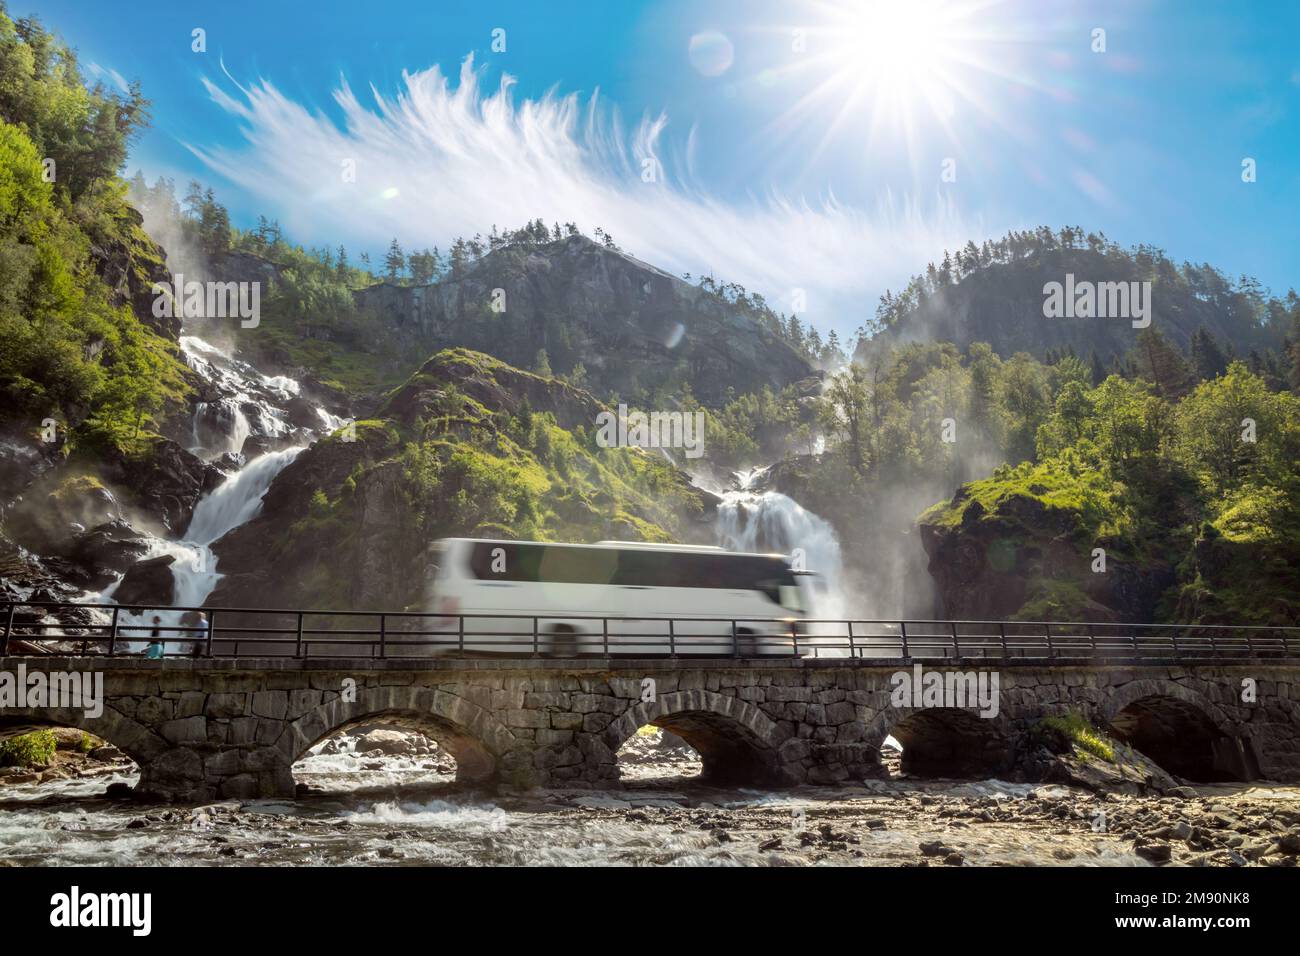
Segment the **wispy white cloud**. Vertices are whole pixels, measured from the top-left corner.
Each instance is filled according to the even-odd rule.
[[[713,275],[762,293],[779,310],[791,311],[795,290],[803,290],[807,315],[821,325],[850,331],[873,312],[879,292],[899,284],[946,248],[955,248],[979,233],[939,196],[924,203],[882,192],[870,210],[841,203],[831,193],[814,201],[766,190],[736,202],[714,196],[692,176],[692,156],[700,147],[693,129],[675,151],[667,145],[667,116],[646,116],[630,129],[595,94],[587,100],[553,91],[539,98],[516,101],[509,76],[494,91],[482,89],[471,59],[466,58],[454,87],[438,68],[403,74],[404,88],[392,99],[372,88],[365,106],[344,79],[333,96],[343,115],[342,123],[289,99],[266,80],[245,86],[204,81],[214,103],[241,122],[243,141],[235,145],[189,146],[210,169],[237,185],[302,241],[379,248],[395,235],[406,248],[446,243],[449,238],[519,225],[538,216],[548,223],[574,221],[588,233],[603,226],[627,252],[671,272]],[[344,161],[355,162],[356,182],[344,181]],[[655,182],[643,181],[647,162],[656,170]]]
[[[92,76],[101,81],[106,81],[115,87],[122,93],[129,93],[129,85],[123,76],[115,70],[101,66],[93,61],[88,64],[88,69]]]

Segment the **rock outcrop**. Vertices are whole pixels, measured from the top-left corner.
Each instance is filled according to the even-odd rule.
[[[598,449],[591,438],[601,405],[588,393],[567,383],[514,368],[487,355],[457,349],[440,352],[383,402],[374,417],[357,422],[351,436],[340,433],[315,443],[279,474],[264,497],[261,514],[214,544],[222,577],[209,601],[215,606],[261,607],[290,605],[358,608],[423,606],[432,541],[445,536],[514,537],[519,528],[558,539],[706,540],[718,500],[690,484],[689,478],[661,458],[640,449]]]
[[[949,341],[965,351],[973,342],[986,342],[1000,355],[1008,358],[1020,350],[1042,358],[1048,350],[1071,350],[1085,359],[1094,351],[1105,364],[1133,349],[1139,331],[1129,318],[1049,318],[1044,316],[1045,284],[1065,282],[1068,273],[1078,283],[1121,283],[1126,287],[1152,278],[1138,259],[1083,249],[1044,250],[1014,262],[990,264],[931,294],[894,326],[872,340],[860,340],[856,357],[863,358],[880,344]],[[1276,347],[1282,338],[1280,325],[1270,328],[1241,318],[1235,307],[1224,307],[1228,297],[1209,299],[1173,279],[1154,283],[1159,292],[1150,298],[1150,320],[1174,344],[1186,353],[1193,334],[1202,326],[1221,342],[1231,342],[1241,355],[1256,347]]]
[[[994,495],[981,497],[967,484],[948,503],[935,506],[918,519],[921,542],[929,559],[929,570],[939,592],[944,618],[976,620],[1025,619],[1034,620],[1151,621],[1162,596],[1176,581],[1176,571],[1165,562],[1131,560],[1103,536],[1081,510],[1054,501],[1043,486],[1001,489]],[[1098,564],[1097,547],[1107,552],[1104,567]]]
[[[701,401],[710,405],[767,386],[777,390],[815,374],[808,363],[751,312],[630,256],[578,235],[533,250],[503,248],[468,266],[463,276],[449,277],[435,285],[411,287],[381,284],[356,293],[357,306],[383,319],[395,337],[426,353],[445,347],[465,347],[487,352],[517,367],[531,367],[543,348],[554,371],[569,375],[580,362],[595,393],[633,396],[688,384]]]
[[[220,484],[226,478],[214,465],[204,461],[169,439],[157,439],[145,453],[113,456],[105,462],[105,477],[111,484],[131,491],[133,502],[174,535],[183,533],[200,498]]]

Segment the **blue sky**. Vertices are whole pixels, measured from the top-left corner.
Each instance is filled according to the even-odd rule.
[[[242,226],[260,213],[279,218],[295,241],[378,251],[393,234],[409,249],[540,216],[608,229],[626,250],[666,269],[739,281],[787,311],[798,303],[819,326],[851,331],[874,310],[876,299],[949,247],[1037,224],[1078,224],[1124,243],[1151,242],[1181,259],[1214,263],[1231,276],[1249,273],[1279,293],[1300,282],[1300,45],[1300,3],[1026,2],[1015,0],[911,0],[905,3],[740,0],[631,2],[222,3],[200,11],[169,2],[133,2],[112,10],[90,0],[9,0],[11,16],[36,14],[78,49],[83,68],[109,81],[139,79],[153,104],[153,124],[134,149],[128,170],[210,182]],[[207,52],[191,51],[193,28],[206,30]],[[1242,182],[1242,160],[1256,160],[1257,181]],[[341,181],[345,160],[356,170],[355,182]],[[495,29],[504,30],[504,51],[492,49]]]

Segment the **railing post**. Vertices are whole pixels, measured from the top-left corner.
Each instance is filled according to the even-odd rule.
[[[1087,627],[1087,632],[1089,639],[1090,656],[1094,658],[1096,657],[1096,640],[1093,623],[1088,622]]]
[[[958,625],[956,621],[952,621],[951,626],[954,654],[954,660],[960,658],[960,654],[958,630]]]
[[[906,660],[909,656],[909,651],[907,639],[906,625],[906,621],[900,621],[901,646],[902,656]]]
[[[602,641],[603,653],[607,658],[609,655],[609,639],[608,618],[602,618]]]
[[[738,634],[735,619],[730,622],[731,635],[733,646],[733,659],[738,659],[740,655],[739,656]]]
[[[1006,633],[1004,621],[999,621],[999,631],[1002,659],[1008,659],[1008,654]]]
[[[799,657],[797,625],[796,621],[791,621],[791,633],[793,645],[794,656]],[[817,656],[815,651],[814,656],[815,658]]]
[[[465,634],[464,615],[458,615],[458,653],[463,656],[464,650],[464,638]]]
[[[533,656],[536,657],[539,655],[538,640],[538,617],[532,617],[532,628]]]
[[[12,629],[16,606],[11,600],[8,604],[3,642],[0,642],[0,654],[7,654],[9,641]]]
[[[1256,653],[1249,626],[1245,628],[1246,641],[1248,650],[1248,656],[1252,658],[1256,657]]]
[[[1054,650],[1052,641],[1051,628],[1050,622],[1045,622],[1045,630],[1047,649],[1047,658],[1050,660],[1054,658]]]
[[[302,658],[303,636],[303,621],[304,615],[302,611],[296,613],[296,635],[295,658]]]
[[[120,611],[120,607],[114,606],[112,615],[108,653],[110,657],[114,655],[115,651],[115,646],[118,634],[119,623],[118,620]],[[12,607],[11,605],[10,619],[12,622]]]
[[[206,656],[210,659],[213,655],[213,646],[216,610],[211,610],[208,615],[208,623],[206,639]]]
[[[380,658],[383,659],[386,657],[386,615],[380,613]]]
[[[675,637],[675,623],[673,619],[669,619],[668,621],[670,644],[670,657],[676,658]]]
[[[1176,629],[1171,631],[1173,651],[1176,658],[1179,656],[1179,651],[1177,631]]]
[[[854,639],[853,626],[853,620],[846,621],[850,648],[850,657],[853,658],[857,657]]]

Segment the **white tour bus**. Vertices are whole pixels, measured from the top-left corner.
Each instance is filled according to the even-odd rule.
[[[536,618],[536,651],[553,656],[596,654],[657,656],[666,654],[727,656],[794,655],[799,616],[804,614],[805,591],[784,556],[738,553],[715,547],[605,541],[590,545],[456,538],[436,541],[437,561],[431,610],[441,615],[428,628],[438,631],[435,654],[478,653],[532,653]],[[523,619],[495,617],[491,614],[521,615]]]

